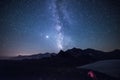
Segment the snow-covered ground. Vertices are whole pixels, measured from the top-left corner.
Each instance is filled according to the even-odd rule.
[[[120,59],[116,59],[118,60],[108,60],[100,61],[90,64],[79,67],[78,68],[90,69],[91,70],[103,73],[108,75],[112,77],[120,78]]]

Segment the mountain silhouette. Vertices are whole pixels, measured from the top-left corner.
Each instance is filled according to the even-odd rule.
[[[14,60],[18,60],[31,59],[39,59],[47,57],[51,57],[53,55],[57,55],[54,53],[46,53],[42,54],[40,53],[38,54],[26,56],[18,55],[20,56],[9,58],[10,59]]]
[[[98,59],[96,60],[103,59],[119,59],[120,57],[120,50],[118,49],[114,50],[110,52],[104,52],[99,50],[91,49],[90,48],[82,50],[83,49],[75,48],[71,48],[73,49],[69,49],[65,51],[61,50],[60,51],[59,53],[46,53],[42,54],[44,53],[41,54],[41,53],[33,55],[28,56],[24,56],[20,55],[16,57],[12,57],[11,59],[13,60],[17,60],[32,59],[40,59],[54,56],[55,58],[55,56],[58,57],[58,56],[61,57],[59,56],[63,57],[62,56],[66,57],[64,56],[69,57],[70,57],[70,56],[75,58],[80,57],[92,57],[94,59]]]

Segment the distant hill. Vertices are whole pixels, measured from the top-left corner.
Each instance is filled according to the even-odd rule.
[[[57,55],[54,53],[47,53],[41,54],[42,53],[38,54],[28,56],[24,56],[20,55],[16,57],[9,58],[9,59],[14,60],[18,60],[31,59],[39,59],[43,58],[50,57],[53,55]]]

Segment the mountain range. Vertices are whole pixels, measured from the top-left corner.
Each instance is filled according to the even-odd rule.
[[[70,56],[75,58],[82,57],[86,57],[87,59],[87,57],[98,60],[101,59],[115,59],[113,58],[118,59],[120,58],[120,50],[118,49],[114,50],[110,52],[104,52],[99,50],[91,49],[90,48],[82,50],[83,49],[75,48],[71,48],[73,49],[69,49],[65,51],[61,50],[60,51],[59,53],[43,53],[45,54],[41,53],[33,55],[25,56],[20,55],[16,57],[7,58],[13,60],[17,60],[32,59],[38,59],[47,58],[48,57],[49,58],[53,56],[55,57],[56,55],[56,57],[61,56],[65,56],[69,57],[67,56],[71,57]]]

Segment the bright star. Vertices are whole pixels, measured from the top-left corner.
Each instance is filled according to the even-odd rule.
[[[47,35],[44,37],[48,39],[50,37]]]

